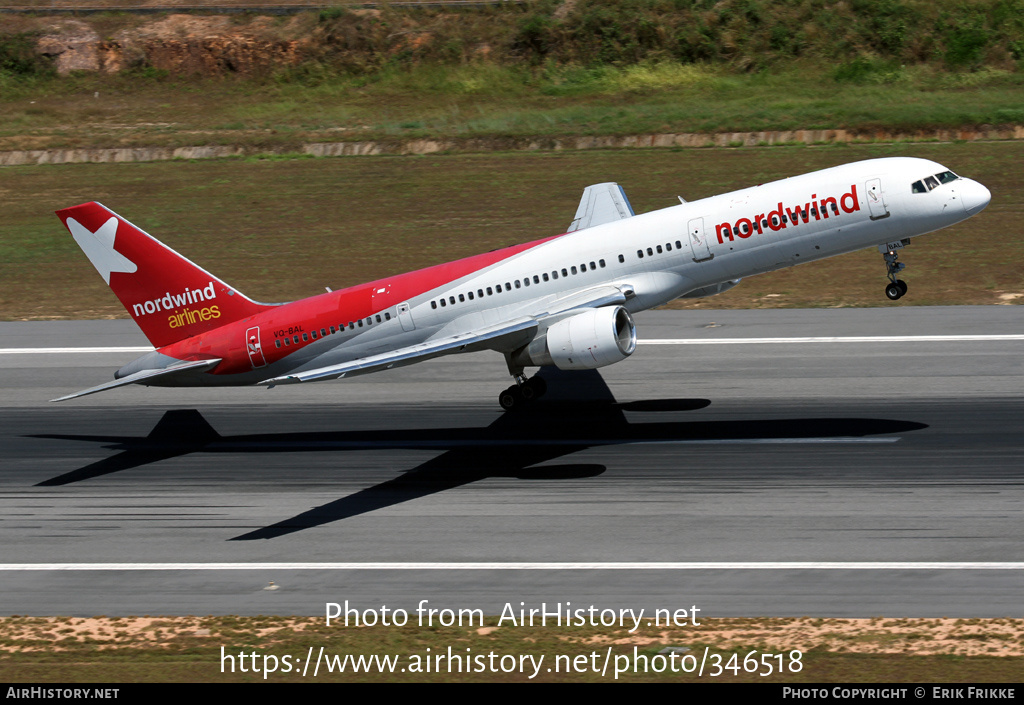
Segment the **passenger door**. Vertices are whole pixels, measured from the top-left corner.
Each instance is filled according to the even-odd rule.
[[[262,351],[259,327],[252,327],[246,330],[246,347],[251,364],[254,369],[262,367],[267,364]]]
[[[689,221],[688,226],[688,238],[691,248],[693,261],[700,262],[711,260],[714,256],[710,251],[710,245],[705,234],[703,218],[697,218]]]
[[[881,186],[880,179],[876,178],[866,182],[866,196],[869,208],[871,220],[878,220],[890,216],[885,200],[885,196]]]

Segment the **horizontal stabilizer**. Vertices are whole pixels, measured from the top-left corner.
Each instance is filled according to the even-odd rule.
[[[635,214],[621,186],[613,182],[606,182],[588,186],[584,191],[577,211],[573,221],[566,232],[572,232],[623,219]]]
[[[176,375],[188,371],[197,372],[211,369],[221,362],[220,358],[208,360],[190,361],[162,369],[143,370],[98,386],[51,400],[53,403],[88,395],[126,385],[138,383],[151,379]]]

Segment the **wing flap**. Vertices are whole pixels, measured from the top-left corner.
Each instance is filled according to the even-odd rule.
[[[177,375],[187,371],[203,371],[211,369],[221,362],[221,358],[207,360],[189,361],[166,368],[158,369],[143,370],[121,378],[72,394],[49,400],[53,402],[59,402],[100,392],[126,385],[138,383],[147,380],[162,377]]]

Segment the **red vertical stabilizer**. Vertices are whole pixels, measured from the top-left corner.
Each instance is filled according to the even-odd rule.
[[[153,345],[158,348],[261,312],[273,306],[256,303],[99,203],[92,202],[56,211],[75,240]]]

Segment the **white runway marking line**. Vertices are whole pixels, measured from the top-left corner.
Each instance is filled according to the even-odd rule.
[[[133,347],[87,347],[65,348],[0,348],[0,354],[8,355],[15,354],[92,354],[132,352],[133,353],[144,353],[154,351],[154,348],[145,346],[137,346]]]
[[[894,436],[872,437],[832,437],[688,439],[520,439],[498,440],[446,440],[424,441],[333,441],[291,442],[283,441],[251,442],[216,441],[209,444],[206,448],[220,450],[245,449],[260,447],[280,449],[295,448],[380,449],[384,448],[447,449],[461,447],[471,448],[494,447],[500,448],[530,446],[548,447],[571,446],[666,445],[766,445],[815,444],[885,444],[899,442],[903,437]]]
[[[1024,341],[1024,334],[1008,334],[1004,335],[929,335],[907,336],[858,336],[836,337],[794,337],[760,338],[706,339],[638,339],[638,344],[657,345],[716,345],[739,344],[811,344],[834,343],[892,343],[915,342],[979,342]]]
[[[678,345],[793,344],[856,343],[950,342],[981,342],[1024,341],[1024,334],[996,334],[992,335],[918,335],[896,336],[837,336],[750,338],[666,339],[638,339],[638,344],[649,345]],[[152,352],[154,348],[146,346],[124,346],[120,347],[20,348],[0,348],[0,355],[33,354],[70,354],[141,353]]]
[[[920,570],[943,571],[972,570],[1024,570],[1024,562],[570,562],[412,562],[316,563],[297,562],[293,563],[22,563],[0,564],[0,572],[11,571],[188,571],[211,570],[272,570],[381,571],[385,570],[400,571],[444,570],[457,571],[498,570],[524,571],[551,570],[573,571],[578,570],[674,570],[678,571],[707,570],[830,570]]]

